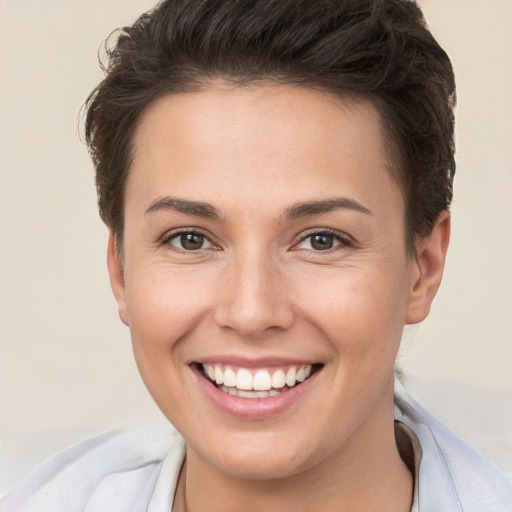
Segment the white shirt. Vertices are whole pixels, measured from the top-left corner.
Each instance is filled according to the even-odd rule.
[[[118,430],[106,432],[79,443],[55,455],[18,484],[0,503],[0,512],[170,512],[178,478],[185,456],[185,442],[175,430],[162,431]],[[471,448],[412,399],[398,382],[395,387],[395,418],[409,436],[413,445],[416,470],[413,512],[512,512],[512,481],[489,461]]]

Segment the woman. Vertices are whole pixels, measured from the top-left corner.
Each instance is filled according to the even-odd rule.
[[[123,433],[105,434],[69,449],[38,470],[7,497],[1,510],[138,510],[187,512],[255,510],[504,511],[512,509],[512,483],[414,403],[394,380],[394,365],[404,325],[424,320],[441,281],[450,230],[449,208],[452,196],[454,79],[449,59],[430,34],[415,3],[400,1],[261,0],[253,2],[168,0],[124,30],[112,52],[106,78],[89,97],[86,132],[96,171],[100,212],[109,229],[108,268],[121,319],[130,328],[136,361],[149,392],[180,435],[161,443]]]

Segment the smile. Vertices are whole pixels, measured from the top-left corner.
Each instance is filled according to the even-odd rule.
[[[277,367],[271,370],[263,368],[245,368],[217,363],[205,364],[200,365],[203,376],[215,385],[223,393],[243,398],[265,398],[277,396],[295,387],[306,380],[317,370],[320,365],[296,365]]]

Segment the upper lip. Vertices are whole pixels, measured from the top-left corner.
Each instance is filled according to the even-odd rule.
[[[263,368],[277,366],[306,365],[320,364],[318,360],[304,359],[276,356],[249,358],[232,355],[216,355],[214,356],[207,356],[192,360],[188,363],[191,364],[195,363],[202,364],[224,364],[238,367],[249,368]]]

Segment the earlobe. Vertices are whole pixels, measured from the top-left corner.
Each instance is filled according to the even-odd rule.
[[[413,266],[409,294],[409,300],[406,318],[406,324],[415,324],[425,319],[429,313],[432,302],[436,294],[442,279],[447,251],[450,237],[450,215],[448,211],[443,211],[439,216],[430,234],[418,240],[416,244],[416,256]]]
[[[109,230],[108,246],[107,251],[107,263],[111,286],[115,298],[118,305],[119,316],[122,322],[126,325],[128,325],[128,318],[126,308],[125,286],[123,266],[119,259],[119,255],[116,240],[111,230]]]

